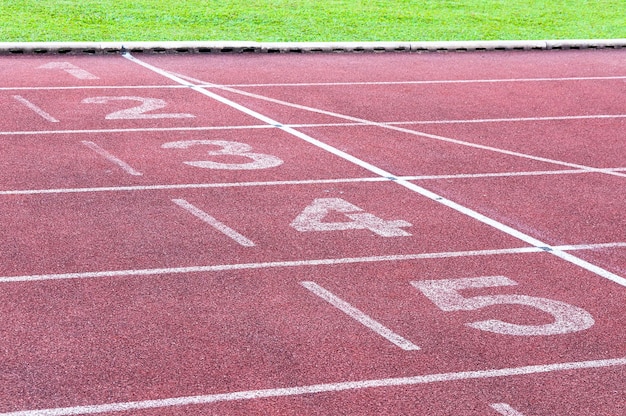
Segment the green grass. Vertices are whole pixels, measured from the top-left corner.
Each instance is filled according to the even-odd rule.
[[[0,41],[123,41],[202,40],[295,41],[413,41],[450,40],[626,38],[626,0],[559,0],[549,1],[527,0],[426,1],[334,0],[249,0],[245,1],[153,0],[0,0]]]

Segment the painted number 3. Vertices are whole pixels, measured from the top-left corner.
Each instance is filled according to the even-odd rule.
[[[494,305],[524,305],[538,309],[552,316],[554,322],[542,325],[522,325],[496,320],[487,320],[465,324],[474,328],[499,334],[524,336],[541,335],[552,335],[563,334],[585,330],[594,325],[594,319],[587,311],[572,305],[559,301],[544,298],[513,294],[464,297],[458,291],[469,289],[518,285],[515,281],[503,276],[484,276],[486,277],[418,281],[411,281],[412,285],[419,290],[443,311],[465,311],[479,309]]]
[[[188,141],[167,142],[160,147],[167,149],[185,149],[195,146],[202,146],[217,147],[221,149],[217,150],[210,150],[205,153],[211,156],[215,156],[215,160],[189,161],[182,162],[188,165],[201,168],[212,169],[239,170],[251,170],[271,168],[281,165],[284,162],[279,158],[273,155],[251,152],[252,148],[247,144],[233,141],[213,140],[186,140]]]

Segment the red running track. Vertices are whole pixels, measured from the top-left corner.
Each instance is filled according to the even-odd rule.
[[[535,52],[81,57],[7,57],[0,68],[0,162],[0,287],[0,415],[132,414],[137,415],[253,414],[466,415],[618,415],[626,413],[626,323],[623,306],[626,292],[626,156],[625,123],[626,63],[624,51]]]

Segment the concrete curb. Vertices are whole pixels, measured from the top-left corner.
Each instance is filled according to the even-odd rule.
[[[0,42],[0,55],[18,55],[29,54],[34,55],[57,54],[87,55],[118,54],[127,50],[136,53],[151,53],[155,54],[176,53],[299,53],[322,52],[410,52],[524,50],[583,49],[599,49],[610,48],[617,49],[626,47],[626,39],[583,39],[579,40],[551,40],[491,41],[452,41],[430,42],[287,42],[283,43],[236,41],[128,42],[28,42],[22,43]]]

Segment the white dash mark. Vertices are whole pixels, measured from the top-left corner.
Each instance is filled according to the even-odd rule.
[[[54,123],[58,123],[59,121],[43,110],[39,107],[32,103],[26,99],[19,95],[14,95],[13,98],[27,107],[46,120]]]
[[[340,310],[360,323],[378,334],[392,343],[406,351],[413,351],[420,350],[420,348],[392,331],[388,328],[373,319],[366,314],[317,284],[311,281],[304,281],[300,284],[313,293]]]
[[[89,80],[95,80],[100,78],[96,76],[83,69],[80,68],[68,62],[51,62],[40,66],[37,68],[44,69],[59,69],[64,71],[69,74],[78,79]]]
[[[205,222],[243,246],[250,247],[255,246],[254,242],[227,226],[208,214],[183,199],[172,199],[173,202],[182,208],[186,210],[198,218]]]
[[[524,416],[523,414],[519,412],[514,409],[509,405],[505,403],[495,403],[497,404],[492,404],[490,405],[493,409],[499,413],[504,416]]]
[[[105,158],[111,162],[117,165],[128,174],[136,176],[142,176],[142,173],[137,171],[125,162],[113,155],[108,152],[99,146],[95,143],[90,141],[82,141],[82,143],[89,148]]]

